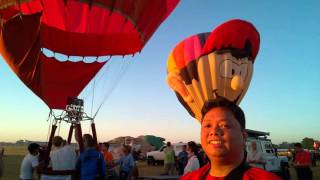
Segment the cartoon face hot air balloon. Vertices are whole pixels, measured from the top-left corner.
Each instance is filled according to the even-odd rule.
[[[167,81],[169,85],[176,93],[179,100],[195,119],[201,120],[202,116],[201,111],[205,103],[209,101],[213,101],[219,97],[225,98],[237,104],[239,104],[247,90],[252,76],[253,68],[253,64],[259,49],[260,38],[258,32],[252,24],[243,20],[235,19],[224,23],[220,25],[210,33],[205,33],[197,34],[186,39],[179,43],[172,51],[169,55],[167,65]]]

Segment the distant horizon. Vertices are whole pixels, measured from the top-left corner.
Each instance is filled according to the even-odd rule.
[[[159,136],[152,134],[147,134],[145,135],[133,136],[127,135],[129,136],[120,136],[112,138],[108,140],[103,140],[101,142],[98,138],[98,141],[99,143],[106,142],[113,140],[120,137],[127,137],[138,138],[140,136],[144,136],[151,135],[163,138],[166,140],[163,142],[167,142],[170,141],[172,143],[179,143],[181,142],[186,143],[192,140],[184,141],[172,141],[168,140],[164,137]],[[23,139],[19,139],[15,141],[1,141],[0,139],[0,144],[3,143],[17,143],[17,141],[22,140],[24,141],[35,142],[47,143],[49,141],[43,140],[37,140]],[[284,140],[280,142],[276,142],[272,140],[273,139],[266,137],[271,140],[272,143],[278,145],[285,142],[290,144],[294,143],[301,142],[303,139],[295,141],[288,141]],[[307,138],[312,138],[316,141],[320,141],[320,139],[314,139],[313,137],[309,137]],[[76,143],[77,145],[77,142],[73,139],[71,142],[72,143]],[[200,144],[200,139],[199,141],[195,141],[195,142]],[[61,138],[65,139],[67,138],[63,137]]]

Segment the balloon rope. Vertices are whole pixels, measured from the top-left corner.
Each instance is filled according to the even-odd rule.
[[[61,122],[61,119],[59,122],[58,129],[58,133],[56,134],[60,135]]]
[[[91,109],[91,118],[92,116],[93,107],[94,103],[94,99],[95,87],[96,78],[95,76],[92,88],[93,93],[92,96]]]
[[[110,69],[111,71],[111,67],[114,67],[116,65],[113,60],[109,61],[108,62],[103,70],[102,74],[99,78],[95,83],[95,84],[99,85],[101,80],[102,82],[102,79],[106,73],[107,71],[108,73]],[[105,92],[107,94],[109,93],[111,88],[108,89],[107,87],[112,87],[113,83],[114,84],[116,83],[111,81],[114,80],[114,82],[116,78],[109,78],[109,79],[108,78],[106,82],[105,80],[104,82],[101,89],[105,89],[104,93]],[[112,73],[112,74],[116,74],[115,77],[116,77],[121,73],[117,72],[116,73]],[[93,107],[92,105],[92,109],[93,111]],[[113,70],[115,71],[114,68]],[[109,81],[108,83],[108,79]]]
[[[97,77],[98,74],[96,74],[95,79],[96,82],[94,83],[98,84],[99,84],[99,83],[102,79],[107,71],[109,71],[111,65],[113,61],[110,61],[110,59],[108,60],[107,61],[103,68],[104,68],[100,77]],[[92,89],[88,90],[86,95],[83,95],[83,98],[81,99],[86,100],[91,93]]]
[[[52,110],[51,108],[48,116],[48,120],[46,121],[49,121],[49,125],[48,129],[47,138],[46,138],[48,142],[49,138],[49,135],[51,130],[52,124],[52,117],[51,119],[52,115],[51,117],[52,111]]]
[[[121,79],[124,75],[128,68],[131,62],[132,61],[125,61],[125,59],[121,65],[121,67],[118,75],[117,76],[117,77],[113,85],[111,86],[110,91],[109,93],[105,94],[105,95],[95,114],[93,117],[94,120],[95,118],[108,97],[109,97],[111,93],[119,83]],[[125,63],[125,62],[129,62],[130,63]]]

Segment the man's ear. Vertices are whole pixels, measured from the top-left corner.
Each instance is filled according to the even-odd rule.
[[[245,141],[248,136],[248,135],[246,130],[242,130],[242,134]]]
[[[244,128],[244,130],[242,130],[243,141],[243,145],[246,152],[246,140],[248,136],[247,132]]]

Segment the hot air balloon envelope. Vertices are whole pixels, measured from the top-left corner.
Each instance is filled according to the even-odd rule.
[[[247,90],[252,76],[253,68],[253,64],[259,49],[260,38],[258,32],[252,24],[246,21],[235,19],[224,23],[219,26],[210,33],[205,33],[197,34],[186,39],[179,43],[172,51],[169,55],[167,65],[167,81],[170,87],[174,90],[177,95],[179,100],[189,112],[194,117],[200,121],[203,117],[202,112],[203,105],[209,101],[213,101],[219,97],[225,98],[237,104],[239,104]]]
[[[79,56],[83,57],[92,56],[98,58],[98,56],[115,55],[124,55],[133,54],[140,51],[158,27],[168,16],[176,6],[179,0],[120,0],[118,1],[110,0],[5,0],[0,2],[1,37],[0,38],[0,51],[5,60],[11,68],[24,83],[52,109],[64,109],[67,102],[67,97],[76,97],[102,67],[107,61],[102,62],[96,61],[89,63],[83,61],[75,62],[70,61],[70,56]],[[62,62],[58,60],[54,57],[49,57],[45,55],[41,49],[47,49],[55,54],[59,54],[64,57]]]

